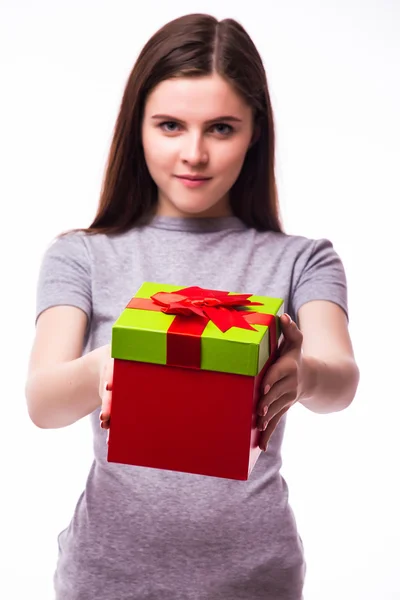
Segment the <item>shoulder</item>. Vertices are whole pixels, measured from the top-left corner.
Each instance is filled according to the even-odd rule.
[[[53,253],[65,251],[87,251],[88,246],[87,241],[88,236],[85,232],[78,230],[72,230],[70,231],[62,232],[50,240],[46,248],[46,253]]]
[[[73,255],[80,255],[82,260],[93,261],[103,254],[111,253],[125,247],[129,243],[129,239],[132,235],[132,231],[120,234],[112,234],[98,233],[90,234],[81,230],[71,230],[60,234],[51,240],[46,249],[47,253],[63,253]]]
[[[254,241],[256,246],[256,250],[264,256],[284,258],[285,262],[298,272],[302,270],[312,263],[315,264],[321,261],[323,262],[331,259],[340,261],[339,256],[331,240],[324,238],[314,238],[282,232],[265,231],[267,232],[256,232]]]
[[[256,239],[264,245],[275,246],[282,249],[286,249],[295,253],[311,252],[315,249],[322,247],[332,247],[332,242],[325,238],[313,238],[295,234],[291,234],[284,232],[266,231],[260,232],[259,230],[256,234]]]

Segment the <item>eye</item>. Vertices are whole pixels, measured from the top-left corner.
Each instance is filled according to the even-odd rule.
[[[177,131],[179,126],[178,123],[177,123],[173,121],[167,121],[159,124],[159,127],[164,131],[168,133],[173,133]]]
[[[227,136],[234,132],[233,127],[225,123],[218,123],[214,125],[213,124],[213,129],[219,134],[223,136]]]

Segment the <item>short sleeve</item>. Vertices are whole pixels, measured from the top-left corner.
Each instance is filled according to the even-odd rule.
[[[297,267],[293,283],[291,303],[294,313],[297,317],[298,311],[302,305],[310,301],[319,300],[324,300],[333,302],[339,305],[344,311],[348,320],[348,306],[347,283],[346,276],[343,264],[339,256],[333,247],[332,243],[326,239],[313,240],[311,245],[305,256]]]
[[[88,251],[82,234],[78,232],[72,232],[55,239],[47,249],[42,260],[38,278],[36,300],[36,321],[41,313],[48,308],[60,305],[68,305],[77,307],[83,310],[90,321],[92,308],[91,279],[91,271]]]

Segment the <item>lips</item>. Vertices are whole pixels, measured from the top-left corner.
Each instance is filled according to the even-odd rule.
[[[212,179],[209,177],[207,178],[203,176],[187,175],[183,176],[175,176],[181,183],[184,187],[191,189],[195,189],[200,188]]]
[[[191,181],[206,181],[212,178],[210,177],[206,177],[198,175],[199,176],[193,175],[177,175],[175,177],[180,178],[178,179],[183,179]]]

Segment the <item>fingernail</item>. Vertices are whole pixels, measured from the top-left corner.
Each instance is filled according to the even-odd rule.
[[[271,388],[271,386],[270,385],[266,385],[264,389],[264,395],[266,395],[268,393]]]
[[[108,382],[106,382],[105,386],[105,390],[107,391],[111,391],[111,388]]]
[[[105,420],[103,419],[104,415],[103,417],[103,412],[100,412],[99,418],[101,422],[102,421]]]
[[[266,444],[263,449],[264,452],[266,452],[268,447],[268,444]]]
[[[288,319],[289,320],[289,324],[293,323],[292,322],[292,320],[289,314],[287,313],[285,313],[285,315]]]

